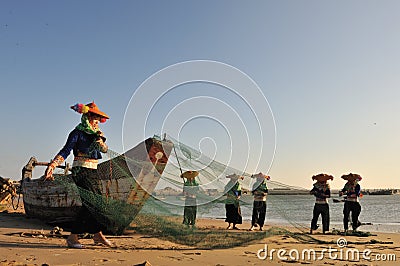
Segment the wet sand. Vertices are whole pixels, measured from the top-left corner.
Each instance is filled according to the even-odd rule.
[[[94,245],[92,239],[84,239],[80,242],[87,246],[83,250],[67,248],[65,242],[65,237],[70,233],[64,232],[60,235],[51,236],[50,232],[54,228],[36,219],[27,218],[22,209],[16,211],[9,209],[0,213],[0,265],[145,265],[199,265],[275,265],[300,264],[323,265],[400,265],[400,233],[376,233],[372,236],[365,237],[345,236],[344,239],[349,243],[341,249],[336,243],[341,236],[316,234],[312,236],[327,243],[323,244],[309,243],[290,234],[284,233],[253,241],[238,247],[222,249],[200,249],[137,233],[133,229],[122,236],[109,236],[109,239],[117,246],[113,248]],[[217,230],[226,231],[226,223],[222,220],[198,219],[197,230]],[[312,249],[316,251],[316,259],[302,258],[302,252]],[[355,261],[350,253],[346,260],[346,252],[351,249],[357,249],[360,253],[360,259]],[[240,226],[242,233],[249,228],[250,224],[245,223]],[[321,257],[321,251],[337,248],[337,252],[330,253],[330,257],[327,250]],[[367,249],[372,250],[366,258],[362,258],[362,252]],[[293,233],[299,232],[297,228],[291,227],[283,228]],[[273,226],[265,225],[265,230],[271,229]],[[262,252],[266,246],[269,253]],[[291,260],[289,254],[296,259]],[[279,258],[278,253],[279,248],[281,253]],[[295,258],[297,250],[299,257]],[[246,232],[252,234],[258,232]]]

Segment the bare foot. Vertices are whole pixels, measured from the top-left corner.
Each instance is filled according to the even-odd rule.
[[[72,234],[67,238],[66,243],[67,241],[67,246],[71,248],[82,249],[85,247],[80,243],[77,235],[76,234]]]
[[[112,247],[114,246],[112,242],[106,239],[105,236],[101,233],[103,232],[99,232],[99,233],[94,234],[93,238],[94,244],[101,244],[107,246]]]

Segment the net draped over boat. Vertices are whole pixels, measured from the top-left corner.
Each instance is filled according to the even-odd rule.
[[[77,188],[68,176],[57,176],[56,181],[68,187],[70,191],[79,194],[84,204],[104,227],[104,231],[113,234],[123,234],[126,229],[131,229],[137,232],[150,235],[181,244],[203,248],[223,248],[247,244],[253,240],[262,239],[267,236],[279,234],[289,234],[283,229],[273,227],[265,231],[250,232],[246,231],[229,231],[213,228],[197,228],[187,227],[182,224],[185,201],[183,193],[183,185],[184,181],[180,176],[182,171],[193,170],[200,172],[196,179],[200,188],[196,194],[197,207],[203,211],[196,214],[198,218],[224,218],[224,211],[221,217],[216,217],[209,213],[218,208],[224,210],[228,180],[227,175],[238,174],[245,178],[239,181],[242,188],[243,195],[240,201],[240,206],[251,206],[253,202],[252,190],[257,184],[257,178],[251,178],[251,173],[247,173],[211,159],[199,151],[168,136],[169,143],[174,144],[163,151],[168,150],[169,157],[167,164],[154,164],[155,157],[152,161],[122,154],[109,150],[98,168],[99,178],[98,185],[103,191],[102,195],[97,194],[90,191]],[[274,195],[268,195],[267,204],[273,204],[281,217],[300,230],[300,234],[295,236],[300,240],[314,243],[316,239],[305,234],[310,228],[306,225],[297,223],[291,216],[290,211],[281,207],[285,199]],[[304,188],[287,185],[270,179],[267,183],[270,190],[279,189],[305,192]],[[268,225],[268,212],[266,222]]]

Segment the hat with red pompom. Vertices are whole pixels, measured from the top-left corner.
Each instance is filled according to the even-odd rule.
[[[109,116],[100,110],[97,105],[93,102],[86,104],[86,105],[78,103],[70,107],[72,109],[77,112],[81,114],[84,114],[89,113],[98,115],[101,117],[100,122],[102,123],[106,122],[106,119],[109,119]]]

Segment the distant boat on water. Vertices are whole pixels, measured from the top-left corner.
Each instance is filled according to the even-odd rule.
[[[309,190],[292,189],[284,188],[272,188],[274,189],[269,189],[268,194],[271,195],[308,195],[310,194]]]
[[[367,190],[363,191],[364,194],[373,195],[391,195],[400,194],[400,189],[375,189],[371,190]]]

